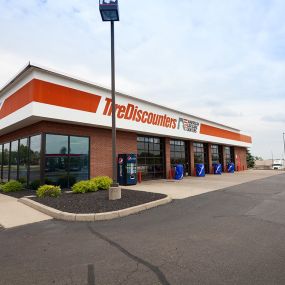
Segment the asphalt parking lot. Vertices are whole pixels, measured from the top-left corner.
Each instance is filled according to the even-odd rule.
[[[71,223],[51,220],[1,231],[0,236],[0,284],[142,284],[285,284],[285,273],[284,269],[285,259],[285,175],[281,174],[189,198],[178,200],[166,205],[120,219],[96,223]]]

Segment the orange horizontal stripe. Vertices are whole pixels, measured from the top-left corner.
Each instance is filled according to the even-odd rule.
[[[78,110],[96,113],[101,99],[101,96],[96,95],[71,88],[63,86],[48,82],[42,81],[37,79],[33,79],[5,100],[2,107],[0,111],[0,117],[1,119],[7,116],[28,104],[32,102],[36,102]]]
[[[252,143],[252,138],[249,136],[244,135],[230,131],[219,128],[204,124],[201,124],[200,131],[201,134],[217,137],[233,140],[238,141],[249,143]]]

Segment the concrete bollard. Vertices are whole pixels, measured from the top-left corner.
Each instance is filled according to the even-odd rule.
[[[121,199],[121,187],[110,187],[109,192],[109,200],[116,200]]]

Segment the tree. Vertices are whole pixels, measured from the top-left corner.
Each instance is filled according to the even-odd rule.
[[[248,148],[247,151],[247,167],[249,168],[253,168],[255,165],[255,159],[251,154]]]

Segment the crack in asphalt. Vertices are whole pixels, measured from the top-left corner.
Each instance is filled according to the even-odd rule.
[[[131,253],[127,250],[117,243],[111,240],[102,234],[96,231],[92,228],[90,224],[88,224],[88,227],[91,233],[101,239],[108,243],[117,249],[126,256],[133,260],[134,261],[139,264],[141,264],[150,269],[157,277],[159,281],[162,285],[171,285],[166,278],[163,272],[158,267],[143,259]]]
[[[94,264],[89,264],[88,267],[88,285],[95,285],[95,275]]]
[[[127,282],[131,276],[137,272],[138,272],[139,268],[139,264],[137,261],[136,265],[136,269],[135,269],[127,274],[126,278],[119,282],[118,285],[120,285],[125,284],[126,280]]]

